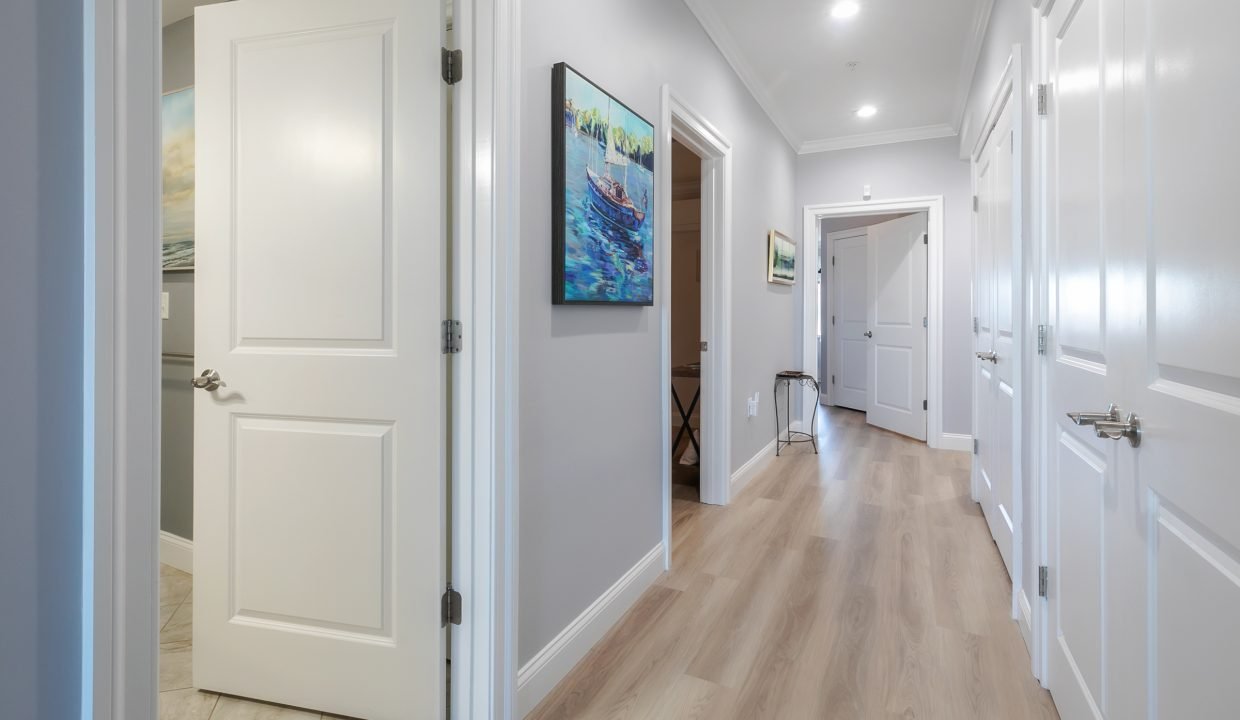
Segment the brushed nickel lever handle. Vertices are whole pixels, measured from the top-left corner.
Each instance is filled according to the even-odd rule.
[[[1126,420],[1122,422],[1109,420],[1096,422],[1094,425],[1096,434],[1100,438],[1116,440],[1127,438],[1131,446],[1135,448],[1141,445],[1141,423],[1139,417],[1134,413],[1129,413]]]
[[[977,352],[976,355],[978,359],[991,362],[997,364],[998,358],[998,354],[992,351],[988,351],[986,352]]]
[[[867,338],[871,338],[873,337],[873,333],[872,332],[867,330],[867,331],[862,334]]]
[[[217,389],[221,386],[221,378],[217,371],[208,368],[202,371],[199,377],[191,379],[191,385],[196,389],[201,389],[209,391],[213,391]]]
[[[1118,422],[1120,418],[1119,410],[1116,404],[1112,403],[1105,413],[1077,412],[1070,412],[1066,414],[1077,426],[1086,426],[1095,425],[1101,422]]]

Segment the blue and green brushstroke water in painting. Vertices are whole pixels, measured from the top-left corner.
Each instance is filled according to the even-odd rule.
[[[652,303],[653,299],[653,236],[655,199],[653,185],[653,127],[568,68],[566,72],[565,96],[573,110],[565,112],[565,223],[564,300],[570,302]],[[587,166],[600,176],[609,174],[622,183],[637,209],[646,211],[645,218],[636,230],[625,229],[607,219],[592,206],[588,187]],[[627,164],[615,166],[604,163],[608,142],[628,160]]]

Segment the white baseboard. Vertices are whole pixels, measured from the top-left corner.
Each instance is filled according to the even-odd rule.
[[[664,546],[662,541],[644,557],[518,671],[517,682],[518,717],[523,717],[536,707],[591,649],[620,619],[663,572]]]
[[[973,439],[972,435],[951,433],[941,433],[938,445],[939,449],[971,453],[973,450]]]
[[[165,531],[160,531],[159,558],[161,563],[166,564],[189,574],[193,574],[193,545],[192,541]]]
[[[1017,619],[1021,634],[1025,642],[1027,650],[1032,657],[1033,652],[1032,615],[1032,610],[1026,592],[1022,589],[1018,594],[1018,602],[1019,610]]]
[[[730,498],[734,498],[738,492],[746,486],[750,481],[764,470],[769,462],[776,457],[776,440],[773,440],[731,474],[730,482]],[[800,431],[803,423],[798,420],[792,423],[791,427],[792,431]]]

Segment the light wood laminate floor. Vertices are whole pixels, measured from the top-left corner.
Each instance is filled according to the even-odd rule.
[[[969,454],[940,451],[866,425],[863,413],[825,408],[820,420],[821,455],[802,445],[776,459],[725,509],[678,498],[673,501],[673,569],[664,575],[529,717],[538,720],[600,718],[699,719],[985,719],[1058,718],[1050,697],[1031,676],[1029,655],[1010,613],[1011,586],[980,510],[969,496]]]

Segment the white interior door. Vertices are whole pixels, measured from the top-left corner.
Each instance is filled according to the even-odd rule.
[[[975,339],[975,437],[977,441],[975,464],[979,502],[1010,576],[1013,568],[1014,526],[1014,481],[1015,390],[1017,383],[1017,362],[1014,308],[1020,304],[1015,295],[1015,240],[1018,229],[1013,226],[1013,135],[1011,123],[1012,105],[1008,101],[1000,112],[976,161],[976,187],[978,199],[975,248],[975,307],[978,321]]]
[[[441,3],[388,0],[243,0],[199,8],[196,23],[197,145],[197,269],[196,346],[201,367],[217,370],[222,386],[197,393],[195,407],[194,683],[199,688],[333,713],[368,718],[440,717],[444,694],[445,636],[440,626],[440,599],[445,577],[445,366],[438,339],[443,297]]]
[[[834,394],[834,404],[863,412],[867,410],[868,396],[868,369],[867,354],[870,343],[866,335],[869,321],[867,302],[867,232],[863,229],[828,235],[832,253],[831,278],[834,318],[832,358],[830,371]]]
[[[1120,485],[1116,460],[1117,444],[1097,438],[1091,426],[1078,426],[1067,417],[1070,412],[1103,412],[1120,394],[1116,346],[1111,342],[1109,320],[1117,310],[1108,301],[1111,270],[1118,268],[1111,244],[1106,241],[1105,207],[1108,197],[1119,189],[1104,163],[1120,149],[1106,123],[1105,67],[1110,48],[1104,45],[1104,0],[1082,0],[1054,5],[1049,21],[1048,65],[1054,94],[1047,126],[1047,244],[1052,332],[1048,352],[1048,474],[1047,543],[1049,572],[1048,595],[1048,685],[1064,719],[1106,717],[1107,709],[1108,662],[1116,659],[1106,651],[1105,642],[1116,605],[1136,598],[1109,598],[1104,575],[1119,559],[1106,537],[1120,524],[1138,522],[1135,517],[1123,518],[1116,503],[1120,495],[1131,490]],[[1143,714],[1116,714],[1111,717],[1139,717]]]
[[[867,301],[870,339],[867,357],[867,423],[923,441],[927,439],[927,295],[928,247],[926,243],[927,218],[925,213],[918,213],[868,227],[867,280]]]
[[[1237,717],[1240,712],[1240,540],[1240,473],[1237,469],[1240,414],[1240,246],[1235,241],[1235,191],[1240,185],[1240,144],[1225,119],[1240,117],[1240,62],[1234,31],[1240,24],[1240,4],[1201,1],[1129,0],[1103,33],[1128,39],[1123,56],[1106,52],[1108,76],[1118,61],[1132,71],[1122,100],[1106,107],[1122,120],[1123,162],[1113,175],[1126,181],[1123,208],[1115,208],[1106,240],[1117,261],[1108,267],[1108,296],[1118,299],[1107,313],[1112,345],[1122,357],[1121,416],[1136,412],[1144,429],[1140,446],[1105,440],[1117,468],[1117,481],[1107,498],[1119,517],[1105,541],[1115,560],[1107,567],[1105,594],[1110,614],[1106,711],[1110,717],[1193,718]]]

